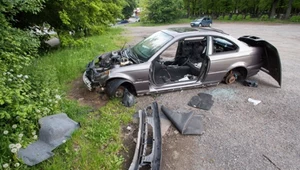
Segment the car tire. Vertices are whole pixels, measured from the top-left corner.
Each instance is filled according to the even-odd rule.
[[[210,28],[212,25],[212,23],[210,23],[209,26]]]
[[[124,96],[125,88],[126,87],[120,86],[116,89],[116,90],[114,94],[114,97],[118,98],[122,98]]]
[[[202,24],[200,22],[199,27],[202,27]]]

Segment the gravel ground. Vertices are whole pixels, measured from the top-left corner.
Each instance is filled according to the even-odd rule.
[[[221,84],[217,86],[167,93],[155,96],[143,96],[137,98],[138,104],[138,108],[143,108],[155,100],[161,105],[165,105],[171,109],[192,110],[198,114],[202,115],[205,128],[205,133],[201,136],[186,136],[180,135],[172,125],[163,138],[163,157],[161,169],[166,170],[178,170],[187,169],[191,170],[210,169],[300,169],[300,116],[299,112],[300,104],[300,90],[299,86],[300,82],[296,72],[300,70],[300,59],[299,55],[300,47],[300,25],[286,24],[230,23],[213,23],[214,28],[221,29],[237,38],[244,35],[253,35],[261,37],[268,41],[276,47],[280,53],[282,65],[282,87],[278,88],[277,82],[266,74],[262,72],[250,78],[252,80],[256,80],[259,84],[258,88],[246,87],[236,83],[232,85]],[[156,31],[170,27],[190,26],[187,24],[174,25],[151,27],[132,27],[124,26],[127,30],[125,35],[134,38],[128,43],[133,45],[145,37],[150,35]],[[210,111],[204,111],[189,107],[187,104],[191,97],[200,92],[211,93],[215,102]],[[255,106],[246,100],[249,98],[257,99],[263,101]]]

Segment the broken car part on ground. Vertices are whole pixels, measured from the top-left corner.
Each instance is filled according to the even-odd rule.
[[[216,85],[223,81],[228,84],[234,83],[236,79],[245,79],[256,74],[261,70],[272,76],[278,83],[281,87],[281,64],[279,55],[277,49],[272,45],[264,40],[254,36],[244,36],[237,39],[227,34],[220,30],[210,28],[169,28],[155,33],[132,47],[124,48],[120,50],[106,53],[99,56],[89,63],[83,75],[83,80],[90,91],[97,87],[102,91],[105,91],[110,96],[122,97],[124,93],[124,89],[135,95],[155,93]]]
[[[160,168],[162,153],[161,145],[162,143],[160,119],[158,106],[156,102],[155,102],[143,110],[139,110],[138,115],[139,113],[139,125],[138,134],[135,151],[133,159],[131,164],[129,170],[137,170],[141,168],[146,166],[150,166],[152,170],[159,170]],[[149,154],[149,150],[150,148],[151,152]]]
[[[177,129],[181,134],[188,135],[200,135],[204,133],[204,130],[201,115],[198,115],[191,111],[189,112],[184,113],[180,113],[173,111],[170,110],[164,106],[160,106],[162,111]]]
[[[37,164],[55,155],[51,151],[56,148],[70,138],[73,131],[80,127],[79,123],[75,122],[64,113],[59,114],[48,116],[39,119],[39,123],[41,127],[39,131],[39,139],[35,142],[29,145],[24,149],[20,149],[18,153],[18,157],[27,165],[32,166]]]
[[[189,106],[202,109],[205,110],[210,110],[210,109],[212,106],[214,102],[212,99],[212,95],[204,93],[200,93],[196,96],[193,96],[189,102],[188,103]]]

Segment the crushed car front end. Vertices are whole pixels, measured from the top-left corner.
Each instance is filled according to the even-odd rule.
[[[95,87],[100,86],[98,87],[103,87],[105,83],[108,78],[109,74],[109,69],[105,69],[104,67],[100,67],[98,64],[97,60],[101,60],[102,56],[98,56],[93,60],[90,62],[89,62],[83,75],[83,81],[86,85],[88,89],[89,90],[91,91]],[[106,55],[105,53],[104,55]]]

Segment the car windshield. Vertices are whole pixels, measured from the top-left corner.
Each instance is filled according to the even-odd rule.
[[[159,50],[168,42],[173,38],[172,36],[161,31],[160,31],[153,34],[139,43],[133,47],[133,52],[138,55],[139,59],[143,61],[147,61]]]

